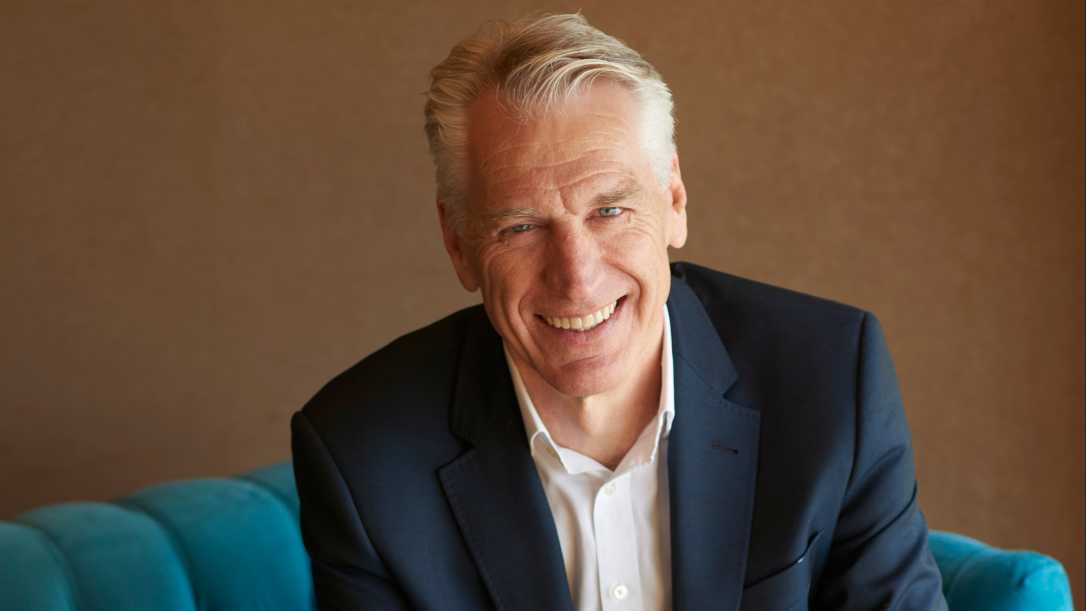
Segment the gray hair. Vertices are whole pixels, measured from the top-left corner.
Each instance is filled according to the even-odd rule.
[[[463,217],[467,184],[467,109],[481,93],[493,87],[506,108],[525,118],[539,116],[581,92],[597,79],[621,84],[635,94],[641,103],[643,119],[642,143],[649,155],[657,178],[666,186],[670,176],[670,163],[675,151],[672,93],[653,66],[621,41],[593,27],[579,14],[558,14],[531,17],[512,22],[493,22],[453,47],[446,59],[432,69],[430,86],[425,107],[425,129],[435,166],[438,199],[442,201],[455,226],[459,227]]]

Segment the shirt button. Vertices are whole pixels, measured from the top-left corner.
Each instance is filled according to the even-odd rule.
[[[628,587],[622,584],[618,584],[612,588],[612,595],[615,599],[620,600],[624,600],[628,596],[629,592]]]
[[[613,482],[608,482],[603,488],[604,494],[609,496],[615,493],[616,487]]]

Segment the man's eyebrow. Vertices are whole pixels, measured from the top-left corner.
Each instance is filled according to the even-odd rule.
[[[480,219],[484,222],[498,222],[514,218],[525,218],[538,216],[540,212],[531,208],[512,208],[486,214]]]
[[[636,194],[640,191],[640,187],[636,181],[628,180],[622,183],[615,188],[599,195],[594,200],[594,206],[607,206],[624,200]]]

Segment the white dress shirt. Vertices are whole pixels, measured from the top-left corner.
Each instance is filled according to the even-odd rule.
[[[671,609],[671,573],[669,503],[667,464],[667,439],[675,413],[670,324],[665,304],[661,366],[661,391],[658,411],[614,471],[586,456],[556,444],[542,421],[507,350],[506,356],[533,458],[542,482],[559,537],[568,582],[576,611],[666,611]]]

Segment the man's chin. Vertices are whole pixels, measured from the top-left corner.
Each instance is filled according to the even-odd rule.
[[[547,383],[560,393],[567,396],[581,398],[605,393],[617,387],[620,382],[619,377],[610,367],[591,366],[586,364],[567,366],[546,378]]]

